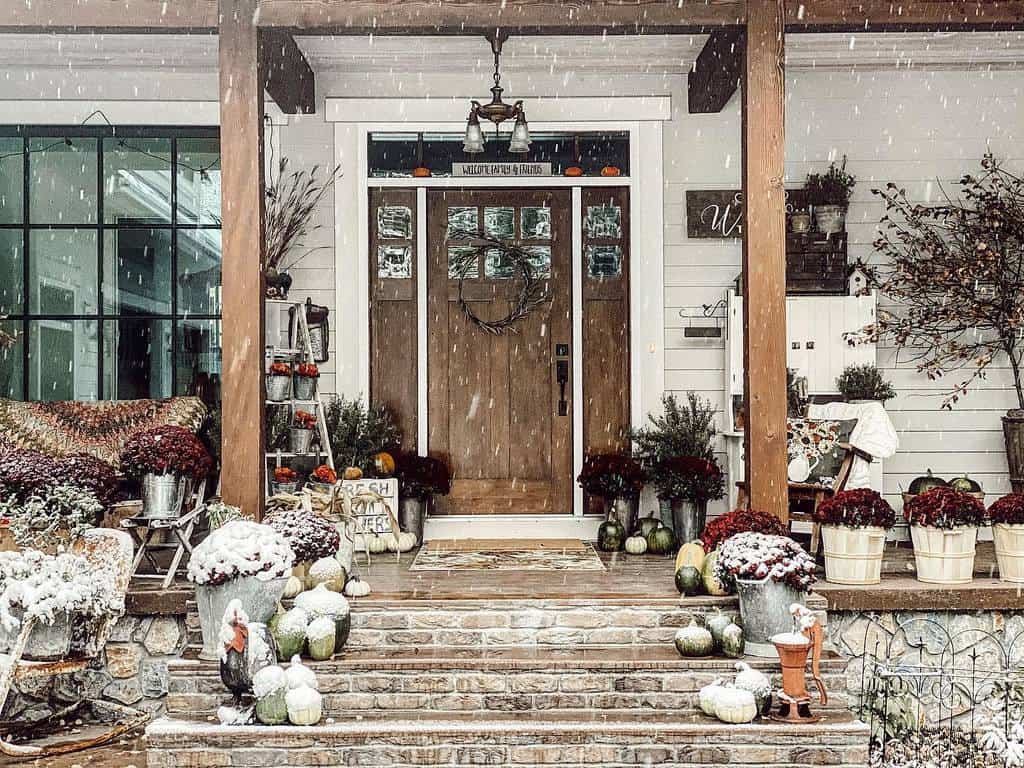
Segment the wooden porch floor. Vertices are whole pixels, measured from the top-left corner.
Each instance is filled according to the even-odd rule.
[[[374,601],[478,600],[602,600],[626,603],[680,599],[674,586],[672,557],[630,556],[623,553],[601,553],[606,571],[409,571],[415,552],[402,555],[400,559],[388,554],[375,555],[367,568],[361,555],[357,572],[372,585]],[[992,542],[978,543],[974,581],[970,584],[952,588],[924,585],[914,578],[913,553],[908,544],[887,547],[881,584],[861,587],[825,583],[823,569],[814,590],[827,600],[830,610],[1001,610],[1024,609],[1024,586],[998,581]],[[128,598],[130,612],[164,614],[184,612],[185,603],[193,597],[190,583],[179,579],[168,591],[161,590],[157,581],[134,580]],[[718,602],[713,597],[686,598],[694,604]]]

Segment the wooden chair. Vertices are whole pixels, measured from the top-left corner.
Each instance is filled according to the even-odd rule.
[[[153,518],[143,515],[127,518],[121,521],[121,528],[129,533],[137,549],[131,571],[132,576],[138,578],[162,578],[162,588],[168,590],[179,570],[185,553],[191,555],[192,549],[191,539],[196,527],[202,523],[205,512],[205,479],[199,483],[186,506],[186,510],[181,516],[173,518]],[[154,550],[175,550],[166,573],[161,573],[161,567],[153,555]],[[153,570],[153,574],[139,574],[138,570],[144,558]]]
[[[814,483],[804,483],[788,482],[788,488],[790,508],[789,517],[790,522],[810,522],[812,526],[810,550],[812,554],[816,554],[820,545],[820,525],[814,521],[814,513],[823,501],[838,492],[844,490],[854,461],[858,458],[870,463],[874,460],[870,454],[847,443],[839,443],[839,447],[843,449],[845,453],[834,482],[831,486]],[[745,481],[735,483],[738,490],[737,505],[740,509],[749,507],[749,496]],[[801,506],[810,505],[810,512],[800,509],[794,509],[794,501]]]

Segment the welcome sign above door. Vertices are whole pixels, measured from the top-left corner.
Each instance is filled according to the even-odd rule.
[[[456,177],[543,177],[552,175],[552,164],[548,162],[472,162],[468,163],[452,163],[452,175]]]
[[[726,239],[742,237],[742,229],[744,214],[742,190],[686,190],[686,215],[687,237],[701,239]],[[786,211],[787,215],[797,210],[806,208],[806,197],[803,189],[786,190]]]

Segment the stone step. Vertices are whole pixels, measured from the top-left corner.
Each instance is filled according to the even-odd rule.
[[[333,660],[307,663],[316,671],[327,716],[344,717],[373,711],[418,710],[438,712],[479,711],[499,712],[564,710],[583,711],[691,711],[697,708],[697,691],[717,678],[733,679],[736,661],[724,658],[682,659],[671,644],[646,646],[563,649],[509,647],[484,650],[450,647],[428,647],[417,652],[347,650]],[[166,701],[169,714],[190,717],[214,717],[217,707],[229,700],[216,663],[200,661],[193,655],[171,664],[170,690]],[[825,657],[821,670],[830,695],[829,709],[846,707],[844,663],[836,656]],[[778,661],[747,657],[745,661],[769,675],[776,687],[781,684]]]
[[[684,599],[663,598],[551,600],[386,600],[352,599],[352,631],[347,647],[353,649],[382,650],[456,646],[471,648],[512,645],[546,647],[627,646],[671,643],[677,629],[718,609],[738,616],[738,600],[733,596],[721,598],[704,596]],[[193,612],[188,619],[191,644],[198,645],[201,641],[198,619]],[[810,595],[809,603],[825,621],[824,602],[818,595]]]
[[[551,765],[608,768],[656,764],[660,766],[749,766],[799,768],[827,765],[840,768],[862,768],[867,762],[869,728],[846,713],[828,712],[819,723],[793,725],[763,721],[742,725],[727,725],[701,715],[658,714],[548,713],[454,713],[443,716],[419,711],[385,713],[309,727],[224,726],[165,718],[152,722],[146,729],[148,768],[202,768],[228,765],[240,768],[260,768],[271,765],[338,767],[354,766]]]

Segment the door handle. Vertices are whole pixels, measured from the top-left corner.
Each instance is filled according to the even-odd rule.
[[[559,386],[559,392],[558,415],[563,416],[568,416],[568,406],[565,393],[569,377],[569,360],[558,360],[556,363],[556,380]]]

